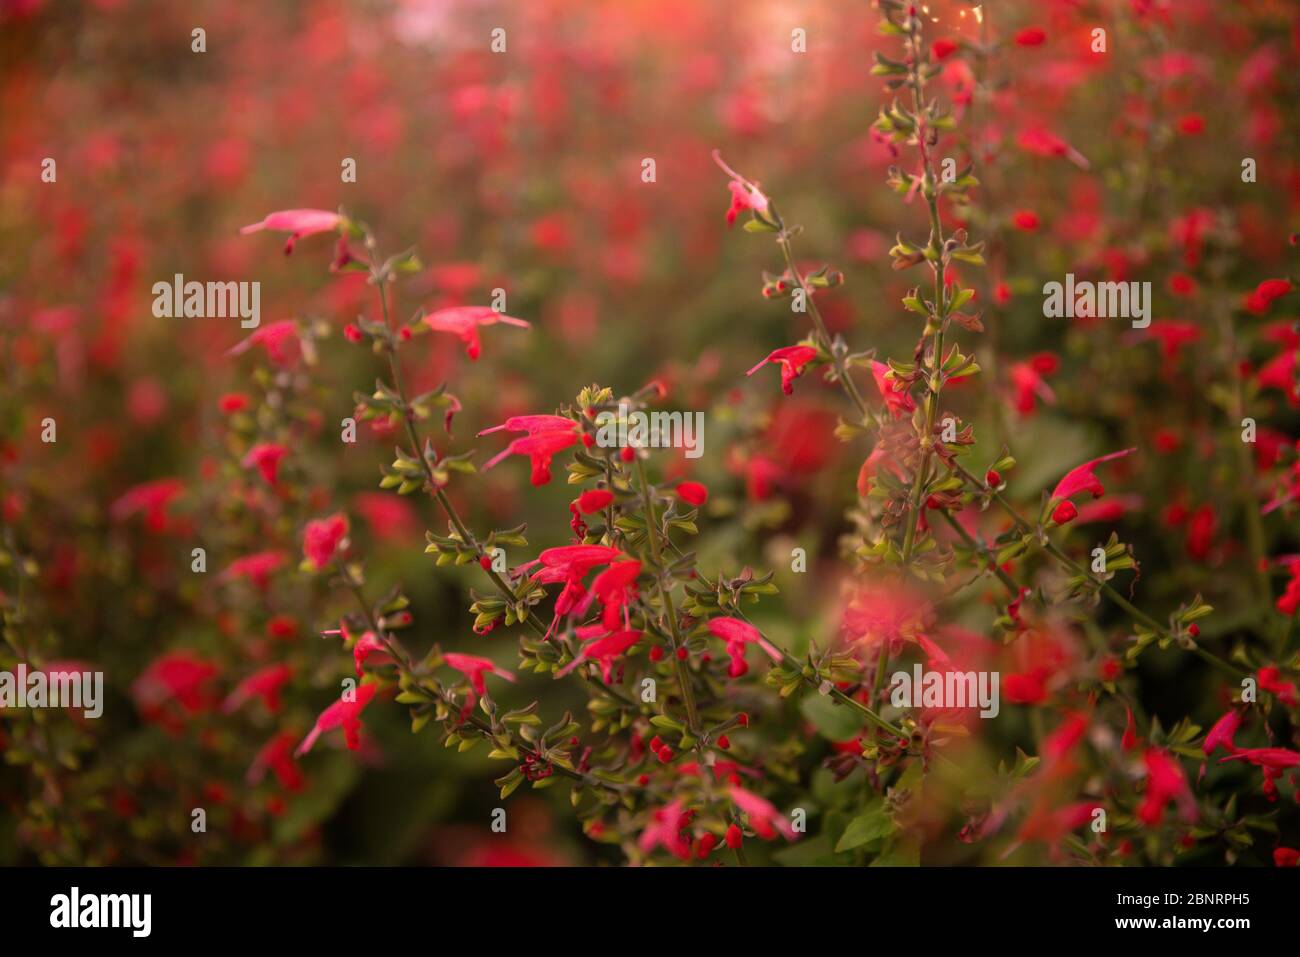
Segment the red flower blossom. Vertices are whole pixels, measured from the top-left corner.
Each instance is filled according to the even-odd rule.
[[[959,49],[959,44],[948,38],[940,38],[935,40],[931,47],[931,54],[937,60],[941,60],[945,59]]]
[[[890,367],[884,363],[872,360],[871,368],[874,380],[890,414],[894,418],[899,418],[914,411],[915,404],[907,389],[906,384],[897,380],[890,380],[885,377],[890,371]]]
[[[1259,669],[1257,673],[1257,681],[1260,688],[1276,695],[1281,703],[1289,707],[1296,707],[1300,702],[1297,697],[1297,689],[1295,683],[1283,681],[1279,668],[1275,666],[1267,666]]]
[[[1202,748],[1205,755],[1210,756],[1217,748],[1221,746],[1231,753],[1237,750],[1234,740],[1242,719],[1241,713],[1234,709],[1227,712],[1217,720],[1205,737]]]
[[[422,321],[435,331],[451,333],[458,336],[466,346],[466,353],[471,360],[477,360],[481,352],[479,327],[500,323],[528,329],[531,324],[527,321],[502,314],[487,306],[458,306],[440,309],[423,317]]]
[[[316,519],[308,522],[304,531],[303,540],[304,555],[308,564],[318,571],[324,569],[333,560],[340,545],[347,536],[349,531],[348,517],[340,512],[322,519]]]
[[[1254,749],[1240,749],[1231,754],[1220,759],[1219,763],[1225,763],[1229,761],[1240,760],[1246,761],[1259,767],[1274,770],[1284,770],[1300,766],[1300,753],[1282,748],[1256,748]]]
[[[1280,867],[1293,867],[1300,866],[1300,850],[1284,847],[1279,847],[1274,850],[1273,855],[1275,866]]]
[[[304,237],[337,229],[345,222],[339,214],[317,209],[292,209],[270,213],[262,221],[241,228],[240,233],[244,235],[263,230],[290,232],[284,251],[286,255],[291,253],[297,240]]]
[[[488,470],[508,456],[517,454],[529,457],[531,465],[531,473],[530,480],[532,485],[539,486],[549,483],[551,478],[550,465],[554,455],[578,442],[578,433],[573,423],[569,422],[569,428],[554,431],[540,432],[514,440],[503,450],[485,464],[484,471]]]
[[[247,579],[258,588],[264,590],[268,585],[270,576],[274,571],[284,564],[286,559],[284,553],[276,550],[268,550],[237,559],[230,564],[222,574],[222,580],[230,580],[242,578]]]
[[[813,347],[801,345],[778,348],[747,371],[746,375],[751,376],[766,364],[775,363],[780,365],[782,391],[787,395],[793,394],[793,381],[801,376],[806,365],[817,357],[817,350]]]
[[[1042,28],[1037,26],[1033,26],[1021,30],[1016,33],[1014,39],[1016,44],[1023,47],[1029,47],[1038,46],[1044,43],[1047,37],[1046,31]]]
[[[1020,230],[1030,232],[1037,230],[1040,224],[1038,214],[1031,210],[1019,210],[1014,213],[1012,219],[1013,225]]]
[[[1137,812],[1138,818],[1147,825],[1153,827],[1159,824],[1163,816],[1166,805],[1172,801],[1177,803],[1180,813],[1185,820],[1194,820],[1196,816],[1196,805],[1183,771],[1176,758],[1157,748],[1149,748],[1143,757],[1147,773],[1146,795]]]
[[[767,198],[759,189],[757,184],[746,179],[729,167],[722,159],[719,151],[715,149],[712,154],[714,161],[730,178],[728,186],[732,198],[726,214],[726,222],[729,227],[733,225],[739,213],[750,210],[760,213],[766,212],[769,204]]]
[[[464,674],[469,681],[472,689],[466,700],[466,711],[486,691],[484,675],[488,673],[494,674],[512,683],[516,681],[515,674],[497,666],[489,659],[483,657],[458,653],[445,653],[442,658],[448,666]]]
[[[251,448],[241,461],[241,466],[245,468],[256,467],[265,481],[273,487],[277,484],[279,462],[288,452],[287,447],[277,443],[259,443]]]
[[[268,360],[274,365],[282,367],[292,364],[300,353],[297,324],[292,320],[283,320],[258,328],[255,332],[227,351],[226,356],[240,355],[255,345],[259,345],[265,350]]]
[[[223,712],[230,713],[241,707],[249,700],[255,697],[261,698],[268,711],[273,714],[278,713],[281,707],[280,690],[292,678],[293,670],[288,664],[273,664],[258,670],[240,682],[223,703]]]
[[[690,860],[691,852],[690,842],[682,837],[681,822],[684,816],[685,804],[683,799],[678,799],[652,812],[649,821],[639,837],[638,846],[642,852],[649,853],[661,846],[676,857],[684,861]]]
[[[168,478],[144,483],[131,488],[114,501],[109,510],[110,517],[115,521],[121,522],[140,512],[145,514],[146,525],[150,531],[157,533],[165,531],[167,526],[166,506],[185,491],[184,483],[180,479]]]
[[[682,500],[695,507],[701,507],[707,502],[709,493],[707,487],[702,483],[691,481],[683,481],[676,486],[675,492]]]
[[[360,746],[360,714],[376,693],[377,686],[373,684],[364,684],[357,687],[353,693],[341,698],[330,705],[319,715],[312,729],[294,751],[294,757],[300,757],[311,749],[322,734],[339,727],[343,728],[347,749],[356,751]]]
[[[1092,494],[1093,499],[1100,498],[1105,492],[1104,487],[1093,471],[1100,464],[1126,456],[1137,449],[1134,447],[1111,453],[1085,463],[1069,471],[1061,480],[1052,492],[1051,501],[1058,501],[1067,499],[1081,491],[1086,491]]]
[[[796,833],[788,820],[767,800],[739,786],[732,785],[729,790],[730,797],[739,809],[747,815],[750,825],[763,840],[773,840],[778,832],[788,840],[792,841],[796,839]]]
[[[292,753],[295,739],[293,732],[285,731],[274,736],[257,752],[246,774],[246,780],[249,785],[256,785],[264,778],[267,770],[272,770],[282,787],[291,792],[300,791],[304,783],[303,773],[294,762]]]
[[[1274,301],[1289,293],[1292,289],[1291,281],[1284,279],[1266,279],[1259,283],[1255,290],[1245,298],[1245,308],[1253,314],[1260,315],[1267,313]]]
[[[131,693],[136,706],[146,720],[163,720],[165,724],[179,712],[182,716],[192,716],[209,709],[216,701],[208,686],[218,673],[217,666],[187,651],[177,651],[165,654],[151,662],[132,684]]]
[[[783,656],[777,648],[764,638],[759,630],[749,623],[741,619],[730,617],[716,617],[709,620],[708,629],[712,635],[725,641],[727,653],[731,659],[729,677],[736,678],[748,673],[748,665],[745,660],[745,649],[748,644],[756,644],[776,662],[780,662]]]
[[[627,629],[609,632],[603,625],[597,624],[575,630],[580,638],[586,640],[575,659],[555,673],[558,679],[570,673],[585,661],[595,661],[600,665],[604,681],[609,684],[615,659],[622,655],[642,638],[642,631]]]

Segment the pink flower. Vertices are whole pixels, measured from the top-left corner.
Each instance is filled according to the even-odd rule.
[[[251,448],[241,461],[241,467],[246,468],[256,467],[266,482],[271,486],[275,486],[277,482],[279,461],[288,453],[287,447],[276,443],[259,443]]]
[[[542,414],[531,414],[510,417],[502,424],[482,430],[477,435],[482,436],[500,431],[523,432],[531,435],[551,431],[572,430],[576,428],[576,424],[572,420],[562,416]]]
[[[275,714],[280,710],[280,689],[292,678],[293,670],[288,664],[275,664],[260,669],[243,680],[225,700],[223,707],[224,713],[230,713],[241,707],[249,700],[255,697],[261,698],[270,713]]]
[[[375,684],[364,684],[357,687],[354,694],[341,698],[330,705],[319,715],[313,727],[294,752],[294,757],[300,757],[311,749],[322,734],[339,727],[343,728],[346,746],[350,750],[357,750],[360,746],[360,714],[373,697],[377,689]]]
[[[221,576],[223,580],[231,580],[241,578],[247,579],[258,588],[264,590],[268,585],[270,575],[286,561],[283,551],[267,550],[237,559],[228,566]]]
[[[530,480],[532,485],[539,486],[547,484],[551,480],[550,465],[554,455],[578,442],[578,435],[573,423],[569,421],[570,428],[560,430],[536,433],[514,440],[501,452],[485,464],[484,471],[488,470],[505,458],[515,454],[527,456],[531,464],[531,473]]]
[[[1069,471],[1058,484],[1051,495],[1051,501],[1058,501],[1066,499],[1081,491],[1089,491],[1094,499],[1102,496],[1105,490],[1099,479],[1093,474],[1093,470],[1100,464],[1126,456],[1137,449],[1129,448],[1106,455],[1083,464]]]
[[[261,345],[266,352],[268,359],[272,364],[282,367],[292,364],[300,353],[297,324],[292,320],[283,320],[259,328],[248,337],[229,350],[226,355],[230,356],[242,354],[254,345]]]
[[[749,210],[761,213],[766,211],[769,205],[768,198],[758,189],[758,184],[748,180],[730,168],[722,159],[719,151],[715,149],[712,154],[714,161],[730,178],[728,186],[731,197],[731,202],[726,215],[726,221],[729,227],[733,225],[739,213]]]
[[[795,345],[776,349],[765,358],[748,370],[746,376],[751,376],[766,364],[775,363],[780,365],[782,390],[787,395],[793,394],[793,381],[801,375],[805,366],[817,357],[817,350],[811,346]]]
[[[891,416],[896,419],[914,411],[915,405],[905,383],[895,380],[886,379],[886,375],[890,372],[890,367],[884,363],[873,360],[872,365],[873,378]]]
[[[361,677],[363,673],[363,665],[372,655],[379,654],[385,661],[377,663],[391,662],[392,658],[387,652],[387,647],[373,632],[368,631],[358,638],[353,648],[354,665],[357,677]]]
[[[787,840],[795,841],[796,835],[792,826],[772,804],[763,798],[736,785],[732,785],[729,790],[730,796],[737,807],[747,815],[751,826],[763,840],[773,840],[779,831]]]
[[[423,317],[423,321],[434,331],[447,332],[459,336],[466,346],[466,353],[471,360],[477,360],[481,352],[481,345],[478,328],[500,322],[523,328],[530,328],[530,322],[505,315],[485,306],[459,306],[440,309]]]
[[[274,212],[268,215],[260,222],[241,228],[240,233],[244,235],[263,230],[270,230],[290,233],[284,251],[286,255],[290,254],[297,240],[301,238],[319,233],[332,231],[339,228],[344,221],[339,214],[317,209],[294,209]]]
[[[345,514],[337,513],[325,518],[313,520],[307,523],[303,538],[304,555],[307,561],[318,571],[326,567],[333,559],[341,543],[349,533],[349,523]]]
[[[728,672],[730,677],[737,678],[748,672],[748,666],[744,657],[747,644],[756,644],[776,662],[780,662],[783,656],[779,650],[762,636],[761,632],[747,621],[731,617],[716,617],[709,620],[708,629],[712,635],[726,642],[726,651],[732,661]]]
[[[167,522],[166,510],[169,503],[184,492],[184,483],[179,479],[165,478],[134,486],[114,501],[110,508],[110,515],[114,521],[122,521],[139,512],[144,512],[148,529],[156,534],[166,530]]]

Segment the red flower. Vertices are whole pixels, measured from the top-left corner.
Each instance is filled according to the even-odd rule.
[[[505,315],[485,306],[459,306],[441,309],[424,316],[422,321],[435,331],[448,332],[460,337],[466,346],[466,353],[471,360],[477,360],[481,351],[481,344],[478,330],[482,326],[495,324],[499,322],[523,328],[530,328],[530,322]]]
[[[1171,801],[1176,801],[1183,819],[1194,820],[1196,816],[1196,805],[1181,767],[1176,760],[1165,751],[1150,747],[1143,756],[1147,774],[1146,797],[1136,813],[1139,819],[1150,827],[1158,825],[1163,816],[1165,806]]]
[[[157,533],[165,531],[167,526],[166,510],[169,503],[184,492],[184,483],[178,479],[168,478],[153,481],[134,486],[114,501],[110,508],[109,513],[113,520],[120,522],[139,512],[145,512],[146,524],[150,531]]]
[[[1279,847],[1274,850],[1273,855],[1275,866],[1280,867],[1293,867],[1300,866],[1300,850],[1284,847]]]
[[[1021,30],[1015,34],[1014,40],[1017,45],[1024,47],[1028,47],[1039,46],[1045,42],[1047,35],[1045,30],[1041,27],[1033,26]]]
[[[1202,747],[1204,754],[1209,757],[1220,745],[1232,754],[1237,750],[1233,739],[1239,728],[1242,718],[1241,713],[1236,710],[1230,710],[1218,719],[1206,736]]]
[[[601,511],[608,507],[613,501],[613,493],[606,489],[594,489],[585,491],[570,504],[571,511],[585,515]]]
[[[1100,464],[1126,456],[1137,449],[1134,447],[1111,453],[1085,463],[1069,471],[1058,484],[1051,495],[1052,502],[1067,499],[1081,491],[1089,491],[1094,499],[1102,496],[1105,490],[1099,479],[1094,475],[1093,470]]]
[[[258,670],[242,681],[226,699],[223,705],[223,711],[230,714],[252,698],[261,697],[269,713],[276,714],[280,709],[280,689],[292,678],[293,670],[288,664],[274,664]]]
[[[600,600],[604,612],[602,622],[604,629],[613,630],[618,626],[620,614],[629,602],[635,598],[637,593],[635,582],[641,571],[641,563],[635,559],[612,563],[592,581],[588,594],[576,611],[583,615],[594,601]]]
[[[306,526],[303,538],[304,559],[316,570],[322,570],[332,561],[339,547],[350,531],[347,516],[339,512],[325,518],[309,521]]]
[[[269,550],[237,559],[228,566],[221,576],[223,580],[245,578],[258,588],[264,590],[268,585],[270,575],[285,562],[284,552]]]
[[[1276,695],[1279,701],[1289,707],[1294,707],[1300,703],[1297,699],[1297,689],[1294,683],[1282,680],[1280,669],[1275,666],[1267,666],[1259,669],[1257,676],[1259,687]]]
[[[1204,118],[1199,114],[1193,113],[1182,116],[1177,122],[1177,128],[1180,133],[1184,135],[1197,135],[1203,132],[1205,128],[1205,123]]]
[[[488,470],[508,456],[517,454],[529,457],[532,469],[530,479],[532,485],[539,486],[547,484],[551,480],[550,464],[554,455],[578,442],[578,432],[570,420],[568,429],[540,432],[514,440],[503,450],[485,464],[484,471]]]
[[[709,493],[707,487],[701,483],[692,481],[683,481],[676,486],[676,494],[687,503],[696,507],[701,507],[707,502]]]
[[[796,840],[796,834],[791,825],[770,802],[759,796],[736,785],[732,785],[729,790],[731,799],[741,811],[747,815],[750,824],[762,839],[773,840],[778,832],[788,840]]]
[[[604,681],[608,683],[611,678],[612,669],[615,659],[623,654],[641,639],[642,631],[630,629],[608,632],[603,625],[597,624],[576,629],[577,636],[586,641],[574,660],[556,672],[556,678],[564,677],[586,661],[595,661],[600,665]]]
[[[482,436],[500,431],[523,432],[532,435],[544,432],[577,428],[573,420],[557,415],[535,414],[509,417],[503,424],[482,430],[477,435]]]
[[[1053,522],[1059,525],[1063,525],[1068,523],[1076,518],[1078,514],[1077,508],[1073,502],[1067,500],[1059,503],[1053,510],[1051,517]]]
[[[208,687],[219,671],[215,665],[187,651],[178,651],[166,654],[154,660],[137,678],[131,686],[131,693],[137,707],[147,720],[162,720],[166,723],[172,723],[176,711],[168,706],[175,704],[183,716],[196,715],[212,706],[216,702]]]
[[[745,179],[729,167],[722,159],[719,151],[715,149],[712,154],[714,161],[730,178],[728,186],[732,198],[726,216],[726,222],[729,227],[733,225],[739,213],[750,209],[761,214],[768,209],[768,198],[758,189],[758,184]]]
[[[292,759],[292,752],[295,735],[289,731],[284,731],[271,738],[257,753],[247,772],[246,780],[249,785],[256,785],[263,779],[268,769],[273,771],[282,787],[291,792],[296,792],[302,788],[304,781],[302,773]]]
[[[241,461],[241,466],[245,468],[256,467],[266,482],[271,486],[275,486],[278,478],[278,468],[280,460],[288,453],[287,447],[276,443],[259,443],[251,448]]]
[[[343,728],[346,746],[351,750],[357,750],[360,746],[360,715],[377,690],[377,686],[373,684],[363,684],[356,688],[354,693],[331,704],[319,715],[312,729],[294,751],[294,757],[300,757],[311,749],[322,734],[339,727]]]
[[[245,393],[228,393],[221,396],[218,404],[220,411],[227,414],[231,414],[246,410],[251,406],[251,400]]]
[[[297,324],[292,320],[282,320],[259,328],[253,333],[228,351],[227,356],[240,355],[256,344],[262,346],[272,364],[283,367],[292,364],[300,353]]]
[[[344,223],[343,217],[336,213],[314,209],[290,209],[271,213],[260,222],[241,228],[240,233],[244,235],[263,230],[290,232],[284,251],[286,255],[291,253],[297,240],[304,237],[337,229]]]
[[[667,805],[652,812],[649,822],[643,830],[638,840],[638,846],[642,852],[649,853],[661,846],[678,858],[685,861],[690,859],[691,851],[690,843],[682,837],[681,822],[684,816],[685,804],[682,799],[677,799]]]
[[[800,345],[778,348],[747,371],[746,375],[751,376],[769,362],[781,365],[781,375],[782,391],[787,395],[793,394],[793,381],[802,375],[804,367],[818,356],[815,347]]]
[[[726,650],[731,660],[728,675],[734,679],[748,672],[748,666],[745,660],[745,650],[747,644],[756,644],[776,662],[780,662],[783,656],[777,648],[764,638],[759,630],[749,623],[741,619],[730,617],[716,617],[709,620],[708,629],[712,635],[726,642]]]
[[[1087,169],[1089,164],[1086,158],[1064,140],[1042,127],[1027,127],[1018,134],[1017,143],[1023,149],[1036,155],[1047,157],[1065,157],[1081,169]]]
[[[885,377],[890,371],[890,367],[884,363],[872,360],[872,374],[878,389],[892,417],[897,419],[906,414],[910,414],[915,408],[915,404],[907,389],[906,384],[897,380],[890,380]]]
[[[1220,759],[1220,764],[1236,760],[1243,760],[1262,768],[1274,770],[1283,770],[1300,766],[1300,753],[1282,748],[1256,748],[1254,749],[1240,749],[1231,754]]]
[[[945,59],[959,49],[959,44],[948,38],[939,38],[932,43],[931,52],[932,56],[937,60],[941,60]]]
[[[444,653],[443,660],[450,667],[461,672],[469,680],[472,690],[466,701],[466,711],[486,691],[484,674],[491,673],[512,683],[517,679],[513,673],[505,669],[499,668],[489,659],[478,656],[456,653]]]
[[[1289,293],[1292,289],[1291,281],[1284,279],[1266,279],[1258,284],[1255,290],[1245,298],[1245,308],[1253,314],[1260,315],[1267,313],[1273,302],[1277,299]]]
[[[1015,227],[1023,231],[1027,231],[1031,232],[1037,230],[1040,224],[1038,215],[1033,210],[1020,210],[1013,213],[1012,221]]]

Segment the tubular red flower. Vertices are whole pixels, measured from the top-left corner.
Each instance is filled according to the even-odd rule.
[[[356,751],[360,746],[360,714],[376,693],[377,686],[373,684],[362,684],[355,689],[355,693],[332,703],[319,715],[312,729],[294,751],[294,756],[299,757],[309,752],[322,734],[339,727],[343,728],[347,749]]]
[[[273,664],[258,670],[243,680],[225,700],[221,709],[226,713],[230,713],[243,706],[246,702],[255,697],[261,698],[270,713],[275,714],[280,710],[280,690],[293,676],[293,670],[288,664]]]
[[[518,454],[529,457],[532,469],[530,479],[532,485],[539,486],[547,484],[551,480],[550,464],[554,455],[578,442],[578,433],[574,428],[570,429],[536,433],[525,437],[513,440],[505,449],[485,464],[484,471],[488,470],[510,455]]]
[[[779,833],[790,841],[796,840],[796,833],[790,823],[772,804],[762,797],[736,785],[729,787],[729,795],[737,807],[748,816],[749,823],[763,840],[773,840]]]
[[[1218,719],[1206,736],[1202,747],[1204,754],[1208,756],[1221,746],[1231,753],[1237,750],[1234,740],[1242,719],[1241,713],[1234,709],[1228,711]]]
[[[600,665],[604,682],[609,683],[615,659],[622,655],[640,640],[643,634],[640,630],[627,629],[605,633],[603,624],[586,629],[579,629],[579,637],[594,638],[583,646],[574,660],[555,673],[557,679],[569,674],[585,661],[595,661]]]
[[[746,375],[751,376],[766,364],[773,363],[780,365],[782,390],[787,396],[792,394],[794,380],[801,376],[806,365],[817,357],[817,351],[814,347],[799,345],[778,348],[747,371]]]
[[[748,666],[744,658],[746,644],[756,644],[776,662],[781,662],[783,655],[773,644],[763,637],[760,631],[750,623],[741,619],[730,617],[716,617],[709,620],[707,627],[710,633],[726,643],[726,650],[731,660],[729,675],[733,678],[739,677],[748,672]]]
[[[281,367],[291,365],[300,354],[297,323],[292,320],[283,320],[258,328],[255,332],[227,351],[226,356],[240,355],[255,345],[260,345],[265,351],[270,362]]]
[[[891,368],[884,363],[872,360],[871,367],[874,380],[891,416],[896,419],[915,411],[915,403],[903,382],[886,378]]]
[[[1092,471],[1099,465],[1126,456],[1135,451],[1136,446],[1103,456],[1085,463],[1069,471],[1060,481],[1051,494],[1051,501],[1057,501],[1067,499],[1081,491],[1089,491],[1094,498],[1100,498],[1105,490],[1102,484]]]
[[[692,506],[701,507],[707,502],[709,493],[707,488],[704,484],[693,481],[683,481],[677,485],[675,490],[678,497]]]
[[[423,317],[422,321],[435,331],[447,332],[458,336],[466,346],[466,353],[471,360],[477,360],[481,352],[479,327],[501,323],[528,329],[531,324],[527,321],[503,314],[485,306],[459,306],[440,309]]]
[[[263,230],[290,232],[284,251],[286,255],[291,253],[297,240],[315,234],[336,230],[345,222],[339,214],[317,209],[291,209],[274,212],[266,216],[262,221],[241,228],[240,234],[244,235]]]
[[[275,486],[277,482],[279,461],[288,453],[287,447],[277,443],[259,443],[251,448],[241,461],[241,467],[246,468],[256,467],[267,484]]]

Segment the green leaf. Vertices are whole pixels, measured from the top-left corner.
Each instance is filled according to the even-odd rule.
[[[835,853],[842,853],[886,836],[893,832],[895,826],[882,806],[878,806],[855,818],[851,821],[835,847]]]

